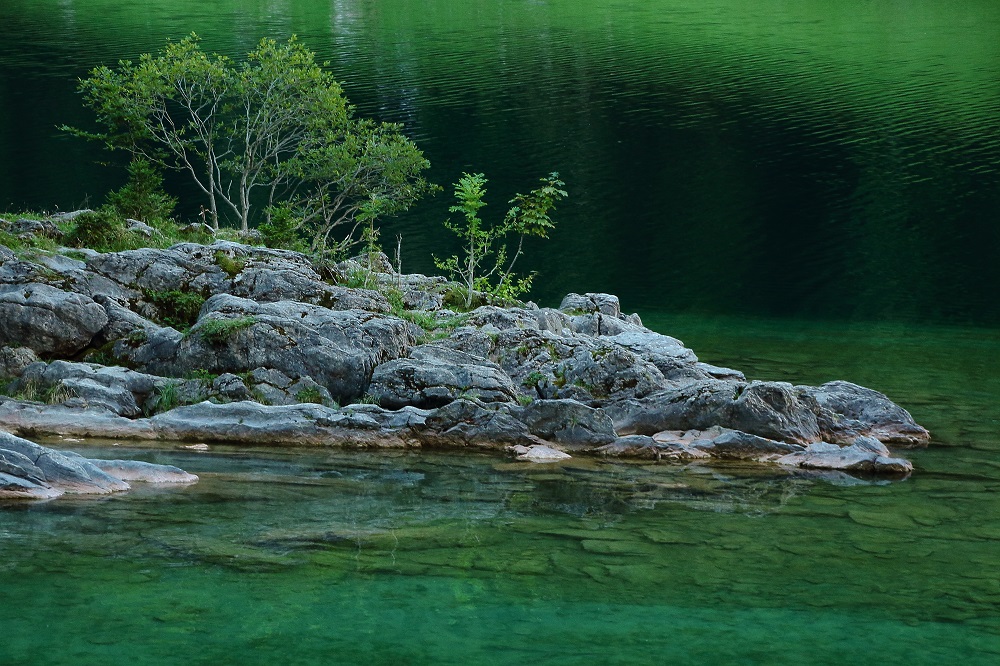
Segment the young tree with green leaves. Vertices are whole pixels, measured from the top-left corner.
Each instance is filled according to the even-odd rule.
[[[461,283],[465,292],[465,308],[471,308],[476,291],[505,302],[513,300],[530,289],[533,275],[519,278],[513,272],[514,266],[523,253],[524,239],[529,236],[547,238],[550,230],[555,226],[548,214],[567,194],[562,188],[564,183],[555,172],[541,179],[542,185],[526,194],[518,194],[510,201],[511,207],[499,224],[488,227],[479,216],[479,211],[487,204],[484,200],[487,180],[483,173],[473,174],[464,173],[456,185],[454,193],[458,203],[448,209],[452,212],[461,213],[464,218],[459,222],[446,221],[444,226],[461,238],[463,256],[454,255],[444,260],[434,257],[435,265]],[[507,244],[502,240],[511,234],[517,234],[517,245],[513,253],[509,253]]]
[[[203,53],[199,38],[194,34],[178,42],[170,42],[159,54],[143,54],[137,63],[122,60],[116,69],[100,66],[79,84],[86,104],[94,110],[104,132],[90,132],[69,128],[75,134],[104,141],[111,149],[121,149],[158,167],[185,171],[206,197],[213,226],[228,212],[245,232],[259,207],[283,206],[295,214],[297,231],[311,233],[314,250],[327,250],[334,227],[374,224],[375,218],[404,210],[433,188],[421,175],[430,165],[416,146],[403,135],[400,126],[356,118],[337,81],[294,36],[283,44],[265,38],[239,65],[222,55]]]

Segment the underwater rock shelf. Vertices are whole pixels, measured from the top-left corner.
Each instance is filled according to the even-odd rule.
[[[297,252],[219,241],[112,253],[72,250],[22,257],[0,247],[0,428],[20,436],[52,435],[264,444],[493,449],[527,460],[555,460],[565,456],[588,455],[661,461],[710,459],[751,461],[787,467],[907,475],[913,467],[885,447],[926,446],[930,436],[907,412],[876,391],[840,380],[815,387],[746,379],[741,372],[700,362],[679,340],[645,328],[637,314],[623,315],[617,297],[607,294],[569,294],[557,309],[528,304],[484,305],[466,313],[449,309],[458,286],[440,277],[396,273],[382,255],[369,266],[361,258],[321,267]]]

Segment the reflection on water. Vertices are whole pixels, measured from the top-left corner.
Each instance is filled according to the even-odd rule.
[[[0,604],[3,663],[176,663],[176,654],[193,654],[208,661],[314,663],[320,654],[340,662],[461,663],[633,663],[759,661],[818,663],[993,664],[1000,656],[1000,580],[996,573],[1000,508],[1000,340],[989,331],[756,320],[720,320],[662,315],[647,318],[656,328],[682,337],[707,361],[741,367],[752,377],[814,383],[840,377],[871,385],[899,401],[936,435],[932,448],[905,452],[916,463],[915,475],[901,482],[858,482],[842,475],[816,479],[762,466],[640,464],[577,459],[562,465],[527,465],[492,456],[213,447],[208,453],[87,443],[89,456],[128,456],[180,466],[202,475],[201,483],[180,489],[141,488],[127,495],[4,505],[0,514],[0,594],[19,603]]]
[[[202,475],[202,483],[182,489],[146,489],[115,497],[4,505],[0,545],[0,590],[16,603],[0,607],[5,663],[176,663],[177,654],[252,663],[306,663],[325,653],[342,662],[468,663],[469,659],[521,664],[527,658],[548,663],[663,663],[664,655],[683,660],[771,659],[777,654],[814,663],[929,663],[961,656],[969,663],[986,663],[1000,656],[1000,588],[993,569],[998,530],[986,504],[970,515],[969,501],[982,502],[981,481],[930,477],[876,486],[836,486],[748,468],[622,464],[580,461],[561,466],[526,466],[483,456],[257,451],[251,456],[225,447],[203,454],[112,448],[92,450],[95,455],[129,455],[181,465]]]
[[[330,62],[360,112],[404,123],[433,163],[436,182],[453,183],[463,170],[486,171],[496,207],[546,172],[560,170],[572,196],[558,211],[559,227],[546,247],[529,247],[526,269],[539,270],[537,299],[549,303],[569,291],[610,291],[635,307],[716,313],[874,320],[911,320],[1000,324],[993,292],[1000,281],[1000,138],[996,120],[1000,111],[1000,5],[990,0],[886,2],[682,0],[607,3],[594,0],[550,0],[542,2],[359,0],[239,1],[155,0],[136,7],[106,0],[13,0],[0,7],[0,89],[6,112],[0,127],[0,206],[65,207],[95,202],[123,177],[120,171],[93,168],[99,148],[55,136],[53,126],[87,122],[72,83],[92,66],[158,49],[165,39],[197,30],[210,48],[239,56],[263,34],[283,38],[294,32]],[[385,227],[384,238],[403,233],[405,264],[411,270],[432,271],[431,253],[450,253],[440,222],[447,216],[445,195]],[[186,211],[197,211],[197,192],[186,190]]]

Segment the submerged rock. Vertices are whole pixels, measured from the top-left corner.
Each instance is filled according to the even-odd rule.
[[[50,499],[65,494],[107,494],[130,489],[129,481],[141,481],[153,483],[187,484],[196,482],[199,478],[175,467],[141,462],[90,460],[71,452],[61,452],[0,431],[0,499]]]

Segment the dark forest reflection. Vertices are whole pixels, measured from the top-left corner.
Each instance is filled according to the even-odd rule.
[[[63,208],[95,203],[124,177],[120,170],[94,166],[103,154],[55,132],[55,125],[87,121],[72,86],[88,68],[160,48],[164,39],[198,31],[208,47],[235,55],[247,51],[260,36],[285,37],[293,31],[332,65],[361,113],[403,123],[430,158],[436,182],[451,183],[465,169],[487,172],[495,207],[530,184],[535,174],[559,169],[571,190],[552,243],[528,255],[539,274],[535,299],[549,304],[568,291],[615,291],[631,309],[838,319],[925,321],[997,325],[1000,317],[992,295],[1000,279],[1000,137],[995,130],[1000,103],[1000,9],[992,2],[969,2],[958,8],[927,0],[905,8],[883,3],[768,2],[750,9],[730,0],[694,3],[677,0],[620,4],[563,1],[502,3],[318,1],[237,3],[155,2],[128,9],[105,0],[68,2],[9,2],[0,11],[0,87],[6,116],[0,128],[0,207]],[[449,203],[443,195],[385,226],[385,238],[403,233],[405,264],[413,270],[433,271],[430,254],[447,255],[451,249],[440,225]],[[200,200],[177,179],[191,216]]]

